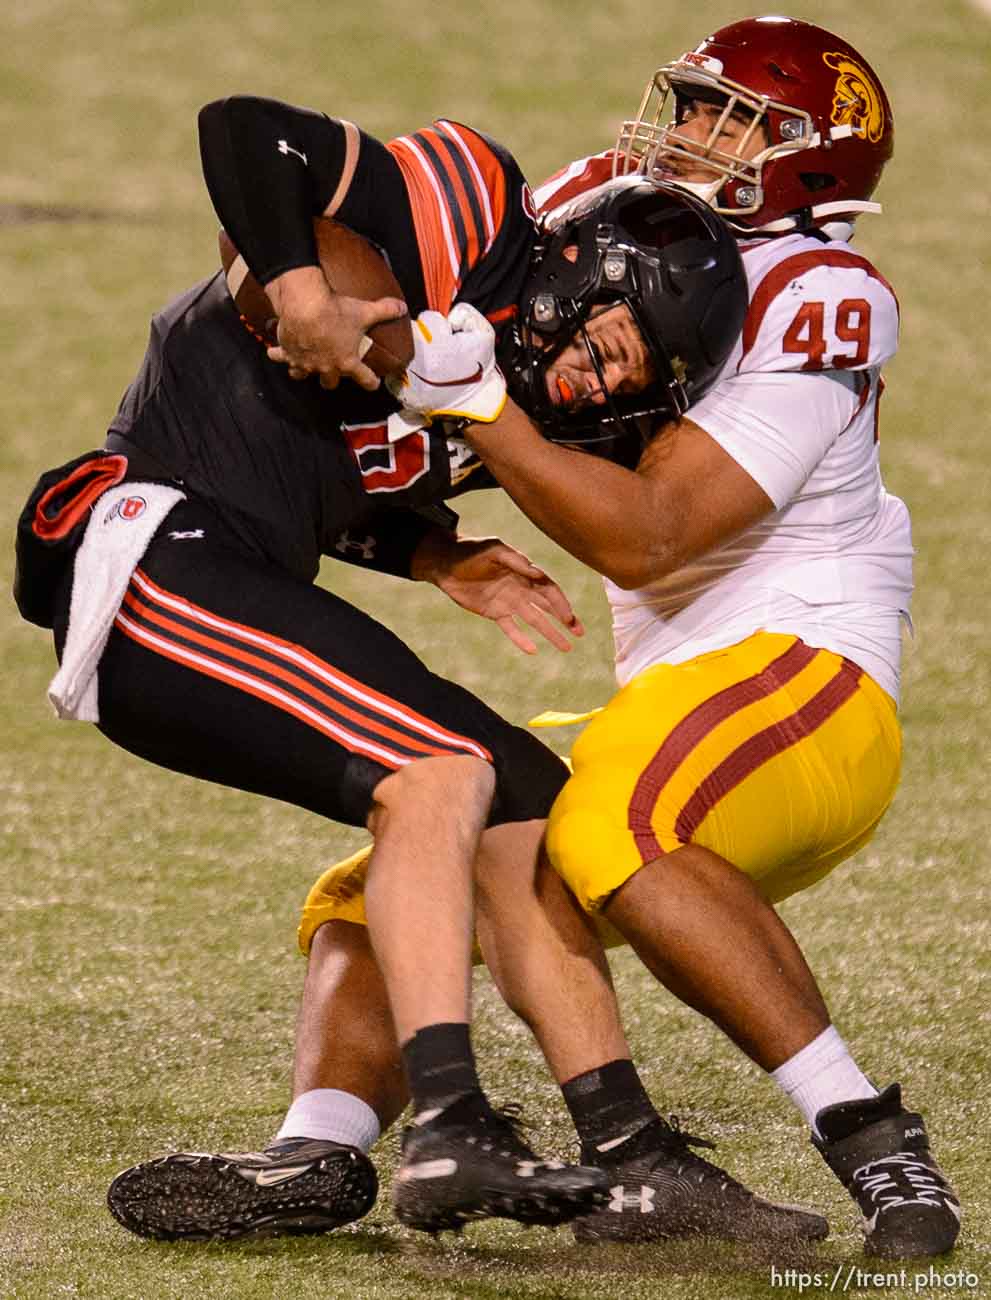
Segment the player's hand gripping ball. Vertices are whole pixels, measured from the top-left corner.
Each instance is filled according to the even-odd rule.
[[[325,218],[315,218],[314,227],[321,268],[333,290],[342,295],[366,301],[387,297],[403,298],[402,290],[384,258],[369,241],[338,222]],[[233,301],[246,327],[266,346],[277,346],[277,317],[265,290],[251,272],[226,231],[220,230],[218,237],[221,260]],[[402,372],[414,356],[411,322],[408,316],[374,325],[366,337],[362,359],[378,376],[385,378]]]

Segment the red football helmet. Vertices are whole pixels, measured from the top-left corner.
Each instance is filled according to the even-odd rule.
[[[624,123],[617,143],[615,172],[641,171],[671,183],[678,183],[666,161],[685,158],[696,164],[701,156],[713,173],[712,183],[689,185],[732,224],[749,230],[774,232],[854,218],[857,213],[881,211],[879,206],[868,201],[893,150],[893,120],[886,93],[867,61],[845,41],[812,24],[787,17],[767,16],[743,20],[716,31],[693,50],[658,70],[647,87],[636,120]],[[688,144],[674,131],[692,100],[716,103],[723,109],[706,145]],[[732,154],[714,147],[730,114],[746,123]],[[760,130],[766,145],[749,160],[740,156]],[[669,96],[674,106],[664,118]]]

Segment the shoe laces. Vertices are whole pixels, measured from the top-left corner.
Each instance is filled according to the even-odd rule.
[[[921,1204],[941,1209],[948,1194],[947,1184],[938,1171],[909,1153],[901,1152],[870,1163],[855,1170],[853,1176],[854,1184],[868,1196],[874,1206],[882,1210],[906,1204]]]
[[[679,1173],[687,1166],[703,1169],[709,1173],[718,1173],[721,1177],[728,1178],[723,1172],[696,1154],[692,1148],[715,1149],[715,1143],[685,1131],[677,1114],[665,1118],[658,1115],[631,1136],[628,1142],[616,1151],[621,1164],[644,1156],[647,1169],[652,1170],[660,1166],[670,1164],[672,1158],[683,1163],[679,1167]]]
[[[509,1102],[499,1109],[489,1106],[480,1116],[481,1123],[491,1136],[483,1139],[468,1139],[484,1150],[493,1151],[498,1144],[502,1147],[502,1154],[530,1160],[534,1160],[534,1154],[524,1137],[527,1127],[522,1117],[522,1107],[519,1103]]]
[[[660,1116],[659,1118],[668,1131],[669,1140],[678,1149],[690,1155],[694,1154],[691,1149],[692,1147],[716,1150],[716,1144],[710,1140],[691,1134],[682,1129],[680,1117],[676,1115],[670,1115],[666,1121]]]
[[[628,1142],[615,1149],[617,1167],[642,1160],[642,1169],[645,1175],[656,1173],[663,1177],[676,1176],[700,1189],[707,1184],[709,1193],[727,1196],[736,1202],[742,1197],[747,1203],[756,1200],[755,1194],[735,1179],[726,1171],[697,1154],[693,1148],[716,1150],[715,1142],[690,1133],[682,1128],[680,1117],[672,1114],[666,1118],[658,1115],[630,1137]]]
[[[516,1103],[508,1103],[500,1110],[496,1110],[482,1095],[473,1093],[459,1098],[438,1115],[438,1132],[452,1126],[461,1131],[464,1141],[481,1152],[500,1155],[504,1157],[539,1163],[523,1137],[522,1107]]]

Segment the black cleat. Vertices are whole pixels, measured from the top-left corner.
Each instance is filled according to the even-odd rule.
[[[713,1148],[711,1142],[690,1135],[659,1117],[618,1144],[583,1148],[582,1160],[599,1166],[608,1175],[611,1199],[604,1208],[573,1223],[574,1235],[579,1243],[648,1242],[688,1236],[704,1236],[733,1241],[791,1244],[822,1240],[830,1229],[825,1217],[797,1206],[772,1203],[757,1196],[721,1169],[692,1152],[691,1146]]]
[[[492,1110],[485,1099],[473,1093],[466,1095],[425,1121],[408,1126],[403,1135],[403,1161],[395,1179],[394,1202],[397,1219],[407,1226],[433,1233],[447,1229],[459,1230],[465,1222],[488,1217],[509,1218],[526,1224],[561,1225],[607,1200],[606,1179],[600,1171],[537,1158],[520,1138],[515,1117]]]
[[[325,1232],[362,1218],[374,1205],[379,1184],[373,1164],[361,1150],[331,1141],[289,1138],[256,1153],[177,1153],[139,1164],[119,1173],[110,1186],[107,1198],[110,1211],[122,1226],[137,1235],[162,1240],[228,1240],[250,1235],[290,1235]]]
[[[815,1119],[820,1136],[813,1135],[812,1141],[858,1205],[863,1216],[866,1254],[889,1258],[908,1258],[940,1255],[952,1249],[958,1235],[961,1215],[958,1198],[932,1155],[922,1116],[902,1109],[900,1087],[896,1082],[875,1098],[842,1103],[824,1108]]]

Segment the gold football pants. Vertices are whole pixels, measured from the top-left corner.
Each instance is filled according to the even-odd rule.
[[[594,914],[642,866],[689,842],[708,847],[751,876],[764,896],[773,903],[815,883],[869,840],[895,793],[900,769],[901,735],[893,700],[861,669],[833,652],[811,648],[794,636],[760,631],[739,644],[675,665],[658,664],[637,676],[594,716],[571,752],[574,774],[553,805],[547,835],[550,859],[586,910]],[[318,926],[333,918],[365,924],[363,892],[370,845],[325,871],[309,891],[298,932],[300,949],[306,954]],[[617,936],[599,919],[604,941],[615,944]]]
[[[759,632],[738,644],[677,665],[656,665],[634,678],[590,723],[572,750],[573,775],[555,802],[548,825],[549,858],[587,910],[594,912],[641,867],[690,842],[708,847],[751,876],[764,896],[773,903],[813,884],[868,841],[894,795],[900,770],[900,731],[893,700],[860,668],[831,651],[813,649],[791,635]]]

